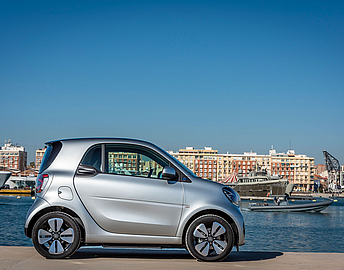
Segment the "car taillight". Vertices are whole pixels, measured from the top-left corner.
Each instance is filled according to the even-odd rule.
[[[49,175],[45,174],[43,174],[39,176],[36,181],[36,190],[35,188],[36,193],[40,193],[42,192],[44,187],[43,186],[48,181],[49,177]]]

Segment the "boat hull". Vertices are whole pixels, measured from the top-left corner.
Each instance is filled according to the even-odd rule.
[[[230,184],[231,187],[238,192],[241,197],[249,196],[264,197],[268,196],[273,196],[284,195],[286,191],[286,188],[288,184],[288,181],[284,179],[280,179],[282,180],[274,180],[258,182],[248,183],[244,183]]]
[[[331,200],[326,200],[326,201],[310,203],[295,204],[283,205],[251,205],[250,204],[249,209],[253,211],[276,212],[319,212],[325,209],[330,205],[331,205],[333,201]]]
[[[4,171],[0,171],[0,190],[1,188],[6,182],[10,177],[11,176],[11,172]]]

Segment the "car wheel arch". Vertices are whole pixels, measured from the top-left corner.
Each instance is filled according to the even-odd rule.
[[[203,210],[193,215],[186,223],[183,229],[182,239],[182,243],[184,247],[186,245],[185,240],[185,238],[187,230],[192,222],[199,217],[205,215],[210,214],[217,215],[225,219],[231,226],[233,230],[234,236],[234,245],[235,247],[238,243],[239,235],[237,226],[233,219],[227,214],[221,211],[213,209],[206,209],[208,210]]]
[[[52,206],[43,209],[36,213],[31,219],[27,228],[27,229],[26,233],[27,237],[32,238],[32,231],[35,224],[39,218],[48,213],[57,211],[62,212],[68,215],[74,219],[78,224],[80,228],[81,234],[81,242],[84,242],[85,238],[85,227],[81,219],[75,212],[70,209],[65,207],[56,206]]]

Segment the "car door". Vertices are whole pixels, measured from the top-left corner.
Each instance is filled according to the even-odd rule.
[[[125,234],[169,236],[175,236],[182,210],[183,200],[183,188],[181,182],[162,179],[161,174],[163,168],[169,165],[168,161],[153,150],[142,146],[125,144],[108,144],[91,148],[85,156],[75,177],[75,186],[79,196],[87,210],[96,222],[105,230],[111,232]],[[93,167],[99,170],[95,173],[87,173],[87,169],[91,172]]]

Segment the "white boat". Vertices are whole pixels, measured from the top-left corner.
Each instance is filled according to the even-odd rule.
[[[241,176],[241,174],[237,175],[234,171],[228,178],[224,179],[222,183],[230,186],[238,192],[240,196],[256,196],[263,197],[270,196],[285,195],[288,184],[288,179],[283,179],[278,176],[273,176],[269,175],[266,171],[252,171],[254,172],[249,172],[248,176]],[[290,191],[292,191],[293,184],[290,184]]]
[[[10,172],[4,171],[0,171],[0,190],[2,187],[10,177],[12,173]]]

